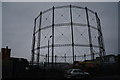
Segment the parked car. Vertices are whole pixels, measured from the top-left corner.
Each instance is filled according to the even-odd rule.
[[[87,78],[91,75],[87,72],[82,71],[84,70],[78,69],[69,69],[65,71],[64,76],[66,79],[70,79],[73,78],[77,79],[82,78]]]

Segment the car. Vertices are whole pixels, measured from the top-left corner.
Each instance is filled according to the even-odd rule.
[[[69,69],[65,71],[64,76],[65,79],[74,79],[72,78],[76,79],[83,78],[87,78],[91,75],[87,72],[82,71],[84,70],[78,69]]]

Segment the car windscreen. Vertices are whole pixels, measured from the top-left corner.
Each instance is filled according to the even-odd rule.
[[[65,71],[67,72],[68,73],[69,73],[73,70],[70,69]]]
[[[83,72],[80,68],[78,71],[79,72]]]

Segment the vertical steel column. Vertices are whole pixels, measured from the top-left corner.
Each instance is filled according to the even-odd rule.
[[[53,36],[51,35],[48,40],[48,65],[49,63],[49,48],[50,38]]]
[[[40,16],[39,25],[39,29],[37,30],[39,30],[38,34],[38,38],[37,49],[37,64],[39,64],[40,52],[40,44],[41,32],[41,24],[42,16],[42,12],[40,12]]]
[[[48,40],[48,65],[49,63],[49,38]]]
[[[48,57],[46,53],[45,58],[45,63],[47,63],[47,57]]]
[[[99,22],[98,18],[97,13],[95,13],[97,25],[98,31],[98,41],[99,49],[100,55],[99,53],[100,57],[102,57],[101,44],[101,40],[100,39],[101,35],[99,27]]]
[[[91,59],[94,60],[94,56],[92,43],[91,31],[90,27],[89,18],[88,11],[87,7],[85,7],[86,13],[87,22],[88,28],[89,41],[90,50],[91,54]]]
[[[76,60],[76,54],[75,56],[75,62]]]
[[[36,25],[36,19],[35,17],[34,23],[33,36],[32,44],[32,48],[31,55],[32,53],[31,58],[31,64],[35,63],[34,62],[34,58],[35,52],[34,53],[35,47],[35,40],[36,36],[35,38]]]
[[[72,47],[73,59],[73,64],[74,62],[74,40],[73,27],[72,17],[72,13],[71,4],[70,6],[70,12],[71,24],[71,30],[72,42]]]
[[[104,41],[102,32],[101,25],[99,17],[98,16],[99,22],[99,27],[101,34],[101,39],[102,51],[103,51],[102,56],[105,56],[106,55],[105,50]]]
[[[99,52],[100,60],[101,64],[105,63],[104,62],[103,56],[102,53],[104,51],[100,50],[102,49],[101,38],[101,33],[99,25],[99,19],[97,13],[95,13],[97,25],[98,31],[98,40],[99,50],[100,54]]]
[[[99,35],[98,40],[99,46],[100,56],[105,56],[106,55],[105,50],[103,38],[102,31],[100,23],[100,20],[96,12],[95,14],[97,23],[98,33],[98,37]]]
[[[55,55],[55,64],[57,61],[57,55]]]
[[[52,65],[53,67],[54,59],[54,7],[53,5],[53,9],[52,22]]]
[[[65,61],[66,64],[66,54],[64,55]]]
[[[84,61],[86,61],[86,54],[84,54]]]

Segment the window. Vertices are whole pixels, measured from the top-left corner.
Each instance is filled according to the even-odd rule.
[[[78,72],[78,70],[74,70],[73,72]]]

